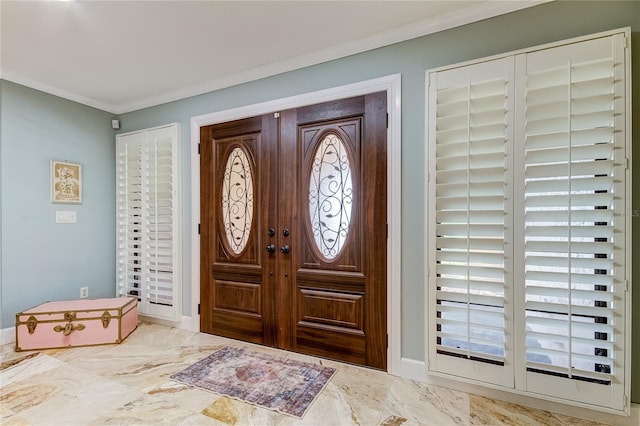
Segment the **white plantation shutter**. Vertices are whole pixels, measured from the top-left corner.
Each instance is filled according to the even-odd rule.
[[[117,216],[118,220],[117,233],[117,292],[119,296],[136,296],[139,300],[142,293],[142,262],[143,258],[142,247],[142,151],[141,147],[145,139],[143,134],[130,135],[130,143],[121,145],[118,141],[117,156]]]
[[[118,215],[117,290],[119,296],[138,296],[140,312],[146,315],[173,320],[179,320],[181,303],[179,240],[180,219],[177,186],[178,173],[177,169],[178,131],[177,125],[163,127],[117,136],[117,211]]]
[[[578,394],[582,402],[623,409],[624,374],[625,260],[625,171],[624,35],[618,35],[518,56],[518,68],[526,76],[521,80],[523,95],[521,107],[527,122],[522,128],[522,202],[523,206],[521,279],[524,283],[526,374],[527,389],[564,398]]]
[[[510,317],[511,284],[504,252],[510,238],[506,231],[511,209],[507,194],[510,171],[507,167],[511,160],[512,129],[506,124],[512,120],[512,86],[513,60],[509,58],[446,71],[430,77],[432,140],[430,178],[430,242],[434,249],[429,268],[429,287],[432,304],[430,362],[436,371],[466,376],[479,369],[478,379],[507,385],[513,383],[513,374],[503,367],[510,356],[507,340],[512,338],[506,317]]]
[[[428,367],[431,372],[491,383],[523,393],[621,413],[628,412],[630,341],[630,235],[631,201],[629,161],[630,147],[628,105],[628,31],[621,31],[485,61],[429,72],[427,249],[428,261]]]

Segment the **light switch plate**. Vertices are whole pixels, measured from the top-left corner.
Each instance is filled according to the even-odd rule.
[[[76,211],[56,211],[56,223],[75,223],[77,222],[77,218]]]

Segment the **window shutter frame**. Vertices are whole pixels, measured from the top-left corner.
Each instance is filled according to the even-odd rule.
[[[117,216],[116,291],[119,296],[126,296],[132,290],[137,291],[140,313],[147,316],[176,322],[181,319],[182,301],[182,262],[180,233],[181,229],[181,207],[179,181],[179,124],[174,124],[123,134],[116,136],[116,183],[117,193],[116,208]],[[131,193],[131,177],[140,176],[140,192]],[[138,280],[131,285],[132,278]],[[138,155],[137,160],[130,155]]]
[[[508,253],[512,245],[509,239],[512,227],[511,215],[499,211],[511,212],[513,203],[511,198],[513,130],[511,125],[513,110],[513,58],[502,58],[427,75],[429,107],[428,130],[429,145],[427,161],[429,173],[426,198],[428,202],[427,249],[430,254],[428,265],[428,286],[429,314],[427,351],[430,371],[439,374],[449,374],[507,387],[513,387],[513,322],[511,258]],[[494,347],[482,338],[496,332],[494,321],[504,323],[503,344]],[[465,331],[460,331],[458,316],[473,315],[474,320]],[[463,289],[461,279],[465,274],[475,277]],[[465,177],[459,173],[465,160],[470,171]],[[481,307],[489,305],[497,306],[498,312],[490,313]],[[462,216],[465,203],[472,207],[466,218]],[[488,87],[492,87],[488,98],[481,92]],[[450,92],[461,96],[454,99],[445,98]],[[446,133],[459,132],[459,136],[450,139]],[[466,123],[467,129],[460,132],[454,127],[463,128]],[[504,273],[500,275],[500,262],[503,266]],[[461,348],[451,347],[459,341]],[[438,104],[439,94],[444,100]],[[464,229],[464,221],[471,224]],[[461,123],[450,120],[452,116]]]
[[[524,171],[524,178],[516,182],[516,205],[524,206],[515,221],[522,227],[516,238],[516,281],[523,283],[516,295],[518,312],[529,312],[529,319],[524,318],[520,325],[518,348],[522,356],[519,360],[518,383],[525,391],[610,409],[624,411],[628,393],[630,340],[627,328],[630,323],[629,298],[625,283],[631,273],[628,260],[631,250],[629,239],[631,200],[629,171],[626,167],[630,152],[626,85],[625,34],[619,33],[556,48],[521,54],[516,59],[519,95],[516,108],[522,115],[516,139],[523,143],[516,157],[516,167]],[[527,86],[536,84],[535,78],[550,68],[566,72],[565,81],[553,83],[554,98],[566,108],[563,114],[557,109],[554,116],[543,117],[528,134],[527,127],[531,123],[528,111],[537,101]],[[594,96],[584,97],[584,88],[591,83],[592,95],[602,91],[601,82],[578,74],[586,68],[597,67],[610,60],[611,76],[606,83],[613,91],[605,99]],[[585,109],[585,99],[593,100],[588,107],[610,105],[607,120],[611,121],[611,131],[601,125],[601,114]],[[575,225],[565,226],[566,234],[559,236],[548,221],[559,219],[564,214]],[[554,134],[563,130],[559,122],[566,119],[565,131],[569,147],[564,151],[552,148],[563,141]],[[563,184],[548,184],[546,190],[540,182],[564,175],[572,176]],[[612,369],[611,374],[586,371],[588,366],[598,364]],[[565,352],[572,364],[565,367],[553,365],[562,357]],[[566,153],[568,163],[562,163],[565,171],[553,165]],[[527,348],[527,337],[534,339],[542,348]],[[538,126],[547,120],[555,130],[548,130]],[[562,324],[566,325],[566,336],[556,334]],[[603,357],[575,348],[591,348]],[[545,362],[527,361],[527,353]],[[552,243],[535,243],[544,238],[558,240]],[[574,303],[560,304],[568,294]],[[561,374],[576,375],[575,379],[554,376]],[[546,286],[561,286],[566,278],[567,289]],[[554,152],[556,159],[543,153],[548,150]],[[597,380],[610,381],[611,385],[599,384]],[[568,315],[577,320],[573,321],[562,320]],[[561,95],[574,100],[560,101]],[[597,340],[596,332],[606,340]],[[570,207],[566,210],[561,206],[563,202]],[[535,185],[524,185],[527,179]],[[580,121],[585,114],[590,120]],[[595,323],[586,322],[591,317]]]
[[[427,71],[426,165],[427,169],[425,192],[426,205],[426,340],[425,349],[428,373],[487,385],[520,394],[617,414],[629,414],[631,366],[631,219],[636,214],[632,209],[631,173],[630,28],[623,28]],[[442,220],[442,212],[437,213],[438,150],[436,146],[436,88],[442,76],[456,70],[471,70],[478,65],[513,57],[514,87],[513,132],[513,184],[510,195],[513,208],[510,232],[514,233],[510,248],[503,253],[512,261],[511,278],[513,282],[511,322],[513,339],[510,349],[514,359],[503,368],[512,370],[512,381],[491,378],[488,364],[458,357],[455,362],[445,361],[437,346],[438,298],[435,282],[438,277],[438,261],[461,259],[461,255],[449,256],[437,251],[437,233],[459,233],[454,226],[438,227]],[[563,125],[561,94],[556,87],[537,91],[542,95],[526,90],[526,58],[548,55],[562,59],[575,50],[579,58],[597,53],[596,45],[609,45],[615,74],[597,78],[573,80],[575,98],[571,103],[576,122],[571,131],[572,150],[553,148],[558,141],[540,126],[550,125],[553,129]],[[552,299],[560,317],[573,313],[573,339],[557,334],[558,340],[573,341],[573,349],[589,344],[575,353],[572,369],[583,369],[576,379],[559,377],[560,369],[552,367],[548,375],[530,367],[537,367],[535,358],[527,361],[527,352],[539,351],[533,346],[527,347],[527,339],[549,339],[544,327],[558,321],[557,317],[535,319],[527,311],[548,309]],[[574,280],[573,305],[557,303],[561,289],[533,285],[533,280],[561,280],[562,255],[546,255],[545,250],[557,251],[570,247],[575,252],[590,251],[591,255],[570,255],[571,274]],[[557,195],[570,190],[572,226],[534,226],[558,215],[564,201]],[[569,179],[541,178],[567,168],[576,177]],[[483,212],[469,209],[469,218],[486,218]],[[597,106],[609,102],[615,106],[613,111],[598,110]],[[602,126],[613,117],[614,131]],[[610,357],[611,375],[607,363],[593,362]],[[543,330],[526,329],[535,324],[542,326]],[[613,94],[606,91],[607,85],[615,87]],[[612,138],[613,146],[600,142]],[[541,348],[540,355],[552,353]],[[446,273],[457,273],[449,268]]]

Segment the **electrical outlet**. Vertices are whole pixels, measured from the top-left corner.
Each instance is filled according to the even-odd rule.
[[[80,290],[80,298],[88,298],[88,287],[81,287]]]

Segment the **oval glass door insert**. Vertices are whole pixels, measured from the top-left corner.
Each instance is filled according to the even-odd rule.
[[[343,248],[349,232],[350,227],[353,198],[352,170],[346,148],[342,140],[336,134],[329,134],[321,141],[316,150],[311,167],[311,172],[309,180],[309,211],[311,228],[317,248],[323,257],[330,261],[337,257]]]
[[[236,147],[230,152],[225,168],[222,187],[222,211],[224,227],[229,246],[235,254],[239,254],[245,249],[251,232],[253,215],[253,196],[254,190],[252,173],[248,157],[242,148]]]

